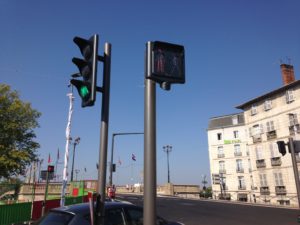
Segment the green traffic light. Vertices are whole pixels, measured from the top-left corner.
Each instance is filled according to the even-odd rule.
[[[80,89],[80,93],[81,97],[86,98],[89,94],[89,90],[88,90],[87,86],[82,86]]]

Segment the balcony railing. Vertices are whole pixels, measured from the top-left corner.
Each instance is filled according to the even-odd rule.
[[[280,157],[275,157],[271,158],[271,165],[274,166],[280,166],[282,164],[281,159]]]
[[[246,190],[246,186],[244,185],[240,186],[238,186],[238,190]]]
[[[225,156],[225,154],[223,153],[218,153],[218,158],[224,158]]]
[[[260,194],[263,195],[270,195],[270,191],[268,186],[264,186],[266,187],[260,187]]]
[[[234,152],[234,156],[242,156],[242,152],[240,151],[236,152]]]
[[[256,167],[259,168],[265,168],[266,166],[265,160],[263,159],[259,159],[261,160],[256,160]]]
[[[219,169],[219,174],[226,174],[226,170],[224,169]]]
[[[237,168],[236,171],[238,173],[244,173],[244,168]]]
[[[286,187],[284,186],[276,186],[275,189],[276,195],[286,195],[287,191],[286,192]]]
[[[251,138],[253,138],[253,143],[261,142],[262,140],[262,139],[261,135],[255,135]]]
[[[273,139],[277,137],[277,135],[276,130],[271,131],[267,132],[267,140]]]

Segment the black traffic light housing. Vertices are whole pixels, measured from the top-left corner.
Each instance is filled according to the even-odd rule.
[[[185,83],[185,59],[184,46],[165,42],[157,41],[148,43],[147,51],[147,64],[149,64],[148,68],[150,68],[146,72],[146,78],[151,79],[159,83],[162,88],[166,90],[170,90],[170,84],[175,83]]]
[[[50,165],[48,165],[47,170],[49,173],[54,173],[54,166]]]
[[[73,57],[72,62],[79,68],[79,73],[72,75],[73,78],[80,77],[84,78],[81,80],[73,79],[72,78],[70,82],[76,87],[79,94],[82,99],[82,107],[93,106],[96,100],[97,82],[97,71],[98,49],[98,35],[94,35],[88,40],[76,36],[73,40],[74,42],[79,48],[84,59],[74,58]]]
[[[286,153],[286,151],[285,142],[283,141],[277,141],[277,142],[279,153],[283,154],[282,155],[283,157]]]

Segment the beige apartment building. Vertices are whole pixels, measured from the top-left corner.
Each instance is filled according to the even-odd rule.
[[[295,140],[300,140],[300,126],[298,122],[300,111],[300,81],[295,80],[293,66],[282,64],[281,69],[283,81],[283,86],[277,89],[235,107],[242,110],[243,113],[213,118],[210,121],[208,129],[208,140],[213,197],[218,199],[223,198],[244,201],[268,204],[275,204],[297,206],[298,202],[294,172],[292,164],[291,155],[288,151],[284,156],[279,153],[277,145],[277,141],[287,141],[291,136]],[[240,135],[236,139],[235,136],[236,131]],[[235,154],[238,147],[241,153]],[[218,153],[222,153],[223,148],[224,157]],[[233,118],[239,118],[237,121]]]

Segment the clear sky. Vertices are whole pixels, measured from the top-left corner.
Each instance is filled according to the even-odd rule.
[[[184,45],[186,54],[186,85],[173,85],[171,91],[164,91],[157,86],[157,180],[159,185],[167,182],[167,157],[162,147],[168,144],[174,146],[170,155],[171,182],[178,184],[200,184],[203,175],[209,176],[209,161],[206,129],[210,118],[239,112],[235,106],[280,87],[282,83],[280,71],[280,60],[286,63],[291,62],[294,66],[297,80],[300,70],[300,0],[294,0],[228,0],[144,1],[140,0],[80,1],[76,0],[62,1],[56,0],[48,1],[28,0],[30,1],[0,0],[0,82],[7,84],[19,92],[22,100],[32,103],[32,107],[41,112],[40,127],[36,130],[37,140],[41,145],[39,151],[40,157],[47,161],[48,153],[55,162],[58,147],[60,151],[60,162],[63,161],[66,140],[65,133],[69,104],[67,93],[71,91],[68,87],[70,75],[78,71],[76,66],[71,62],[72,57],[81,57],[79,50],[72,40],[76,36],[87,38],[96,33],[100,35],[99,55],[103,54],[104,42],[112,43],[111,91],[108,156],[110,156],[112,133],[121,132],[143,132],[144,120],[144,61],[145,45],[147,41],[159,40]],[[82,108],[78,93],[74,91],[75,99],[71,133],[72,137],[81,137],[81,143],[76,147],[75,168],[80,170],[79,178],[93,179],[97,177],[96,166],[99,150],[101,95],[97,95],[95,107]],[[116,136],[115,141],[115,160],[121,159],[121,165],[117,163],[117,171],[114,175],[114,182],[118,184],[129,184],[141,181],[143,168],[143,135],[133,135],[131,136]],[[102,76],[102,66],[99,62],[98,76],[100,81]],[[131,153],[136,155],[136,162],[131,161]],[[62,175],[62,163],[58,171]]]

